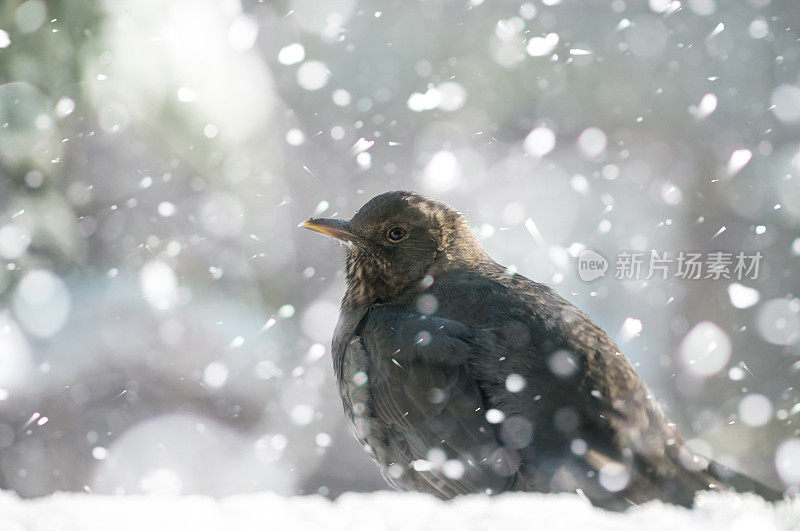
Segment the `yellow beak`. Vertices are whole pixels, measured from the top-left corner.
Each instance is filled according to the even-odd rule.
[[[361,239],[348,230],[349,229],[347,221],[335,219],[315,219],[311,218],[301,223],[299,227],[305,228],[344,241],[356,242]]]

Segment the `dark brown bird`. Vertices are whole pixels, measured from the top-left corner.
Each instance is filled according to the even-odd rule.
[[[599,506],[617,510],[655,499],[690,506],[697,491],[731,489],[755,492],[773,501],[782,494],[693,453],[661,410],[647,386],[608,334],[579,310],[549,288],[499,266],[485,252],[464,218],[446,204],[409,192],[388,192],[371,199],[350,220],[310,219],[301,226],[347,242],[346,274],[347,284],[332,348],[335,373],[346,413],[356,435],[389,484],[399,489],[425,491],[446,499],[461,494],[511,491],[578,492]]]

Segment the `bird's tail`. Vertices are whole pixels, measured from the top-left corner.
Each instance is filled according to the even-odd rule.
[[[705,471],[718,481],[720,486],[727,487],[741,493],[751,492],[756,494],[768,501],[778,501],[783,499],[783,493],[777,490],[767,486],[745,475],[731,469],[712,460]]]

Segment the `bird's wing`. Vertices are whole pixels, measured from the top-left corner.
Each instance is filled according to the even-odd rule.
[[[589,467],[598,471],[598,477],[602,478],[602,467],[610,463],[621,463],[629,469],[628,488],[618,494],[622,497],[629,496],[631,504],[654,498],[670,498],[690,505],[695,491],[709,488],[714,479],[692,463],[694,456],[683,446],[684,440],[664,414],[647,386],[613,340],[592,320],[568,302],[547,288],[542,288],[537,294],[537,302],[546,315],[560,317],[543,325],[551,329],[544,336],[558,339],[536,347],[546,358],[561,350],[569,352],[578,369],[569,376],[552,374],[553,381],[558,382],[555,393],[557,402],[575,409],[581,416],[582,434],[590,448],[583,458]]]
[[[368,383],[372,412],[382,426],[382,445],[396,466],[389,470],[389,480],[398,485],[431,491],[445,498],[458,494],[501,490],[514,479],[502,475],[504,455],[497,440],[494,428],[485,418],[486,408],[480,390],[469,374],[467,361],[471,353],[469,328],[455,321],[422,315],[394,305],[373,305],[357,333],[368,360]]]
[[[544,388],[542,401],[550,404],[548,411],[553,417],[546,430],[539,430],[537,436],[549,443],[560,438],[563,446],[579,438],[587,445],[577,456],[568,448],[561,452],[571,458],[580,476],[599,479],[600,485],[593,481],[581,481],[587,488],[583,489],[596,503],[618,509],[626,504],[638,504],[654,498],[690,505],[697,491],[729,487],[741,491],[752,491],[768,499],[780,499],[780,493],[695,454],[663,412],[647,385],[610,336],[590,318],[552,290],[518,275],[511,291],[499,291],[508,306],[517,308],[518,313],[509,317],[527,321],[529,335],[527,376]],[[568,408],[578,414],[577,428],[573,431],[558,429],[559,408]],[[574,366],[569,370],[564,370],[564,352]],[[560,369],[553,363],[554,355],[562,355]],[[508,303],[513,293],[521,294],[523,299]]]

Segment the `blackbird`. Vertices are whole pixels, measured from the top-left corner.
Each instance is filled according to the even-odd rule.
[[[346,290],[333,340],[332,357],[339,391],[355,436],[377,465],[386,482],[397,489],[429,492],[446,500],[460,494],[522,491],[578,493],[597,505],[615,511],[655,499],[691,507],[697,490],[753,491],[770,500],[780,499],[782,494],[693,452],[656,402],[650,390],[609,335],[590,318],[546,286],[509,271],[488,257],[464,217],[446,204],[414,193],[398,191],[381,194],[366,203],[350,220],[308,219],[301,226],[346,242]]]

